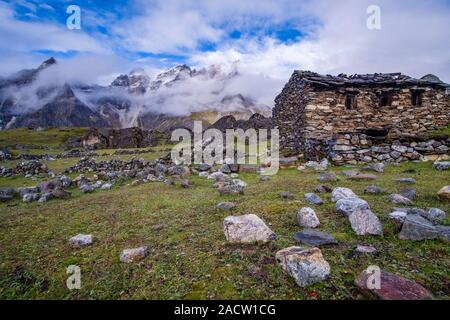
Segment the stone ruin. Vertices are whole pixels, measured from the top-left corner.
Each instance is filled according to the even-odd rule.
[[[91,149],[105,149],[128,148],[139,148],[156,146],[160,144],[168,143],[170,139],[169,135],[156,131],[149,131],[136,127],[131,128],[117,129],[106,129],[90,128],[89,130],[81,140],[81,144],[84,148]]]
[[[273,113],[274,124],[280,131],[280,147],[285,154],[303,154],[306,159],[315,160],[326,157],[338,163],[354,163],[375,161],[396,162],[421,159],[430,155],[449,155],[450,139],[447,135],[430,139],[426,137],[428,131],[447,127],[450,123],[450,87],[431,74],[420,79],[415,79],[398,73],[382,74],[324,76],[308,71],[295,71],[281,93],[276,98]]]

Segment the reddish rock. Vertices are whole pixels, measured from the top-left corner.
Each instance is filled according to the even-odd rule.
[[[355,283],[362,291],[371,293],[378,298],[382,300],[426,300],[433,299],[432,294],[427,289],[413,281],[404,278],[381,270],[380,287],[379,289],[370,289],[367,287],[367,283],[371,283],[369,277],[373,276],[371,272],[365,270],[355,279]]]

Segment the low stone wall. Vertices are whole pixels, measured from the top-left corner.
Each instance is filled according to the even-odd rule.
[[[334,163],[354,163],[378,161],[385,162],[397,162],[438,158],[447,158],[450,154],[450,137],[443,137],[425,140],[426,139],[419,139],[411,141],[397,141],[387,142],[371,138],[364,134],[337,134],[334,139],[330,140],[322,144],[322,150]]]

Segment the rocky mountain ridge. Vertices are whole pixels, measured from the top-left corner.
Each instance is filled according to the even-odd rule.
[[[72,83],[48,84],[41,80],[41,73],[49,72],[59,63],[52,57],[35,69],[21,71],[9,78],[0,80],[0,129],[6,129],[24,127],[38,127],[69,126],[124,128],[137,126],[147,130],[169,131],[177,127],[191,127],[194,120],[204,121],[207,126],[225,116],[232,115],[239,120],[247,120],[255,113],[260,113],[269,117],[271,111],[270,107],[257,102],[250,97],[228,90],[228,85],[240,75],[236,64],[230,70],[225,72],[220,65],[213,65],[208,68],[197,70],[185,65],[178,65],[151,78],[143,69],[134,69],[128,74],[119,75],[109,86],[89,85],[81,83]],[[205,96],[199,96],[204,90]]]

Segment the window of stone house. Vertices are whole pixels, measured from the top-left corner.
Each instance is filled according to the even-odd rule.
[[[391,106],[392,104],[392,93],[388,92],[383,92],[380,94],[379,101],[379,105],[382,107]]]
[[[419,90],[411,90],[411,102],[413,106],[421,106],[422,104],[422,100],[423,92]]]
[[[345,98],[345,106],[346,110],[352,110],[356,109],[357,105],[357,101],[356,96],[355,94],[347,94]]]

